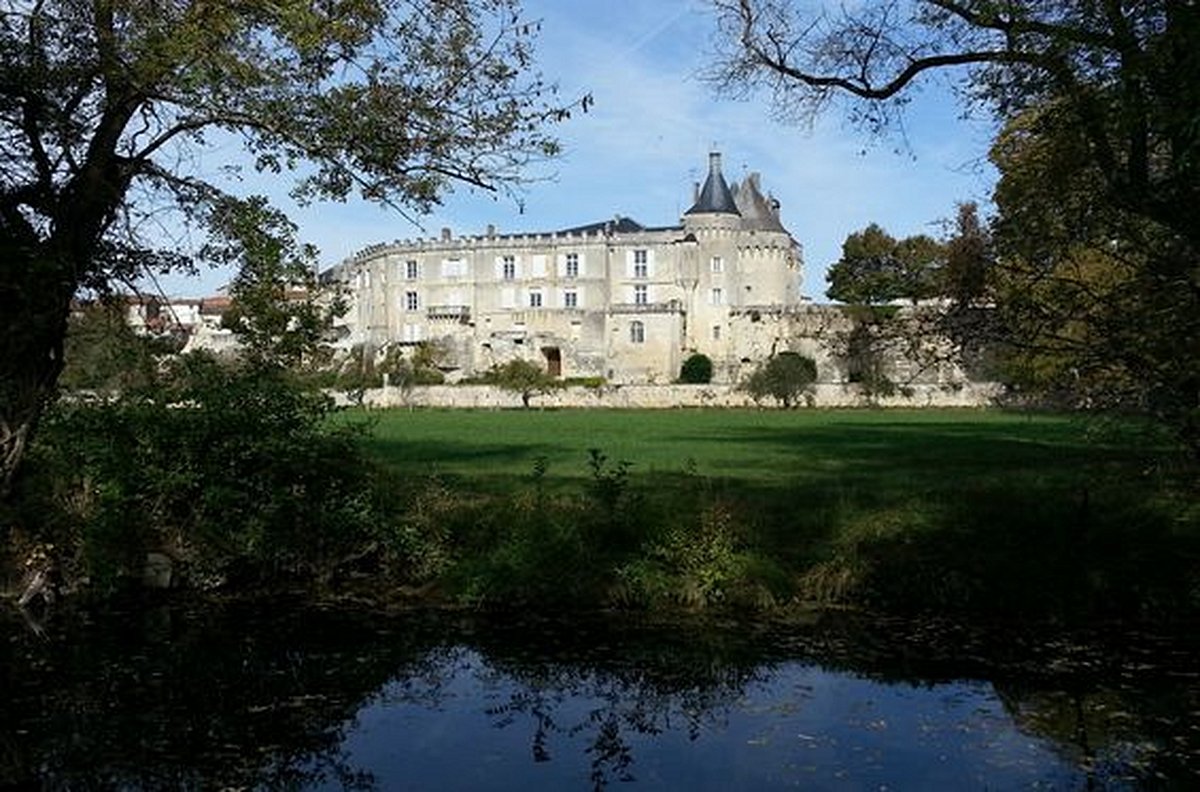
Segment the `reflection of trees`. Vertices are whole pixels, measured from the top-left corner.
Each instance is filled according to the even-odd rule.
[[[1067,689],[1032,688],[1024,684],[997,685],[996,693],[1020,730],[1048,741],[1053,750],[1085,774],[1089,788],[1105,788],[1120,784],[1159,786],[1167,779],[1183,779],[1200,777],[1200,739],[1194,717],[1200,702],[1194,686],[1124,686],[1086,685],[1076,682]]]
[[[724,631],[613,628],[612,624],[590,623],[580,632],[578,622],[570,627],[545,625],[532,632],[508,630],[477,635],[477,647],[486,660],[485,676],[515,687],[505,702],[490,708],[487,713],[497,728],[507,728],[522,720],[530,722],[532,760],[549,761],[555,735],[584,740],[594,789],[637,777],[630,735],[652,736],[682,730],[694,741],[707,728],[721,726],[751,684],[769,675],[771,659],[761,646],[747,636]],[[591,702],[586,711],[565,718],[560,712],[565,702]],[[533,646],[542,650],[532,654],[520,648]]]
[[[374,699],[431,710],[442,708],[465,669],[498,698],[480,712],[495,729],[528,729],[531,761],[583,763],[595,788],[638,776],[637,750],[648,739],[677,733],[692,739],[724,728],[745,697],[783,662],[809,663],[879,681],[923,686],[960,678],[993,679],[998,694],[1020,729],[1049,741],[1062,756],[1098,783],[1187,778],[1197,773],[1200,687],[1171,674],[1194,671],[1187,648],[1174,655],[1159,646],[1148,655],[1121,654],[1101,643],[1085,653],[1031,636],[1022,640],[931,622],[858,622],[848,619],[801,627],[681,623],[647,626],[601,618],[546,621],[408,615],[400,618],[323,612],[290,613],[284,609],[225,608],[196,613],[160,611],[53,622],[48,639],[42,642],[14,621],[0,629],[0,786],[40,783],[51,788],[293,788],[320,783],[367,789],[374,779],[350,766],[341,746],[355,714]]]
[[[381,642],[374,627],[352,619],[317,613],[253,613],[237,608],[189,614],[160,610],[133,615],[113,614],[58,624],[47,641],[25,640],[18,634],[0,645],[0,786],[39,783],[47,788],[139,789],[292,787],[326,780],[354,790],[371,786],[371,778],[348,767],[340,751],[344,725],[389,676],[431,661],[428,640],[416,632],[409,640]]]

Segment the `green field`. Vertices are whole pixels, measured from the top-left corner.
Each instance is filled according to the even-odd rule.
[[[1141,467],[1153,449],[1132,428],[1084,422],[1066,417],[972,410],[806,411],[753,410],[471,411],[395,411],[368,413],[371,429],[368,445],[375,456],[408,475],[436,474],[479,481],[501,481],[530,473],[538,457],[545,459],[554,478],[586,478],[589,449],[600,449],[609,459],[630,461],[632,475],[643,478],[688,471],[704,476],[766,486],[796,483],[867,481],[881,487],[917,483],[938,488],[974,481],[1029,478],[1062,482],[1086,480],[1105,468]]]
[[[1165,448],[1133,424],[997,411],[758,411],[396,411],[349,414],[369,424],[368,450],[396,476],[396,494],[440,532],[444,556],[458,559],[456,585],[470,597],[511,602],[550,596],[594,601],[603,592],[625,603],[785,603],[814,601],[890,608],[1040,616],[1175,613],[1196,605],[1196,516],[1192,499],[1173,482]],[[603,465],[589,465],[591,448],[604,455]]]

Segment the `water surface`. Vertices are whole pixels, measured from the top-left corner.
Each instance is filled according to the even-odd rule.
[[[979,789],[1188,788],[1200,778],[1200,684],[1189,639],[1134,633],[1117,636],[968,630],[943,624],[832,618],[805,625],[699,622],[648,624],[628,616],[532,620],[507,617],[302,610],[278,604],[271,608],[159,609],[93,615],[57,614],[41,639],[16,620],[0,621],[0,783],[57,789],[261,788],[266,789]]]

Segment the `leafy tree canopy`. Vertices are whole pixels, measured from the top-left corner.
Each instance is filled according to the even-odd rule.
[[[700,353],[695,353],[688,356],[684,361],[681,367],[680,382],[688,384],[705,384],[711,381],[713,374],[713,364],[709,357]]]
[[[764,362],[752,373],[743,386],[756,401],[766,397],[774,398],[784,408],[794,407],[803,395],[811,389],[817,378],[817,370],[815,362],[810,358],[791,351],[785,351],[774,355]]]
[[[220,221],[223,194],[195,163],[215,138],[240,138],[258,170],[291,177],[298,200],[366,198],[406,211],[425,212],[456,182],[491,190],[512,188],[525,166],[559,151],[546,126],[571,111],[533,70],[533,41],[537,26],[521,19],[519,0],[281,0],[229,3],[128,0],[47,0],[0,4],[0,495],[6,489],[41,410],[62,368],[61,353],[70,301],[82,289],[101,291],[145,273],[190,266],[205,258],[158,250],[145,229],[160,228],[163,209],[175,209],[183,222]]]
[[[929,236],[919,235],[896,240],[877,224],[872,223],[861,231],[850,234],[843,244],[841,259],[830,267],[827,273],[828,296],[839,301],[857,304],[881,304],[903,299],[917,300],[932,296],[938,291],[938,277],[944,254],[942,246]]]
[[[528,409],[532,396],[550,392],[561,385],[560,381],[551,376],[534,362],[522,359],[515,359],[503,364],[496,365],[485,374],[484,381],[520,395],[524,406]]]
[[[990,112],[1003,127],[992,153],[1002,175],[995,197],[998,208],[991,263],[981,269],[949,266],[958,307],[949,315],[972,334],[984,328],[1005,345],[1032,388],[1070,393],[1072,405],[1142,409],[1164,420],[1200,457],[1200,268],[1200,123],[1200,4],[1175,0],[998,2],[994,0],[926,0],[849,4],[833,13],[796,0],[716,0],[724,46],[712,74],[720,87],[736,93],[764,89],[772,93],[778,112],[791,119],[806,118],[847,97],[852,117],[873,133],[884,130],[899,117],[912,88],[935,71],[950,75],[969,106]],[[988,260],[978,228],[970,243]]]

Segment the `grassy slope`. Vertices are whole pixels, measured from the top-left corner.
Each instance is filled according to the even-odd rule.
[[[632,588],[635,601],[670,596],[689,603],[730,598],[736,589],[758,600],[812,599],[903,608],[1046,614],[1176,610],[1195,601],[1195,520],[1187,501],[1170,497],[1153,461],[1161,451],[1129,427],[1089,425],[1061,417],[970,411],[436,411],[376,413],[369,448],[390,467],[411,480],[434,472],[460,493],[485,494],[500,512],[519,513],[511,498],[532,488],[531,473],[539,456],[548,461],[548,489],[565,497],[589,488],[588,448],[631,463],[628,498],[620,503],[618,520],[634,525],[636,549],[606,555],[603,547],[572,556],[579,543],[621,544],[594,532],[566,543],[565,557],[545,556],[526,566],[531,575],[548,565],[597,564]],[[539,521],[553,521],[554,508],[542,507]],[[528,529],[490,526],[487,535]],[[477,517],[455,528],[471,534]],[[508,564],[498,574],[525,575]],[[506,559],[524,551],[508,547]]]

